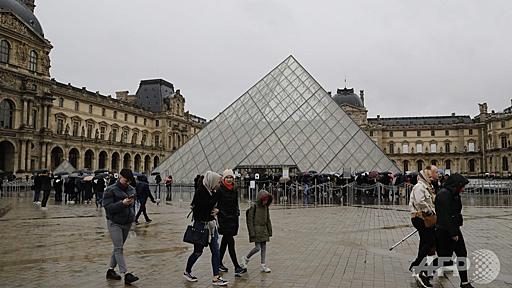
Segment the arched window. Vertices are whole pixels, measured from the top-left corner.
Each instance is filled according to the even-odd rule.
[[[14,106],[12,102],[8,100],[4,100],[0,102],[0,128],[5,128],[12,129],[13,127]]]
[[[33,50],[30,51],[29,60],[29,65],[28,69],[33,72],[35,72],[37,69],[37,61],[38,56],[36,52]]]
[[[422,170],[423,168],[423,164],[425,163],[421,160],[418,160],[417,163],[417,170],[418,172]]]
[[[404,172],[410,171],[409,170],[409,162],[408,160],[404,160],[403,163]]]
[[[9,63],[10,57],[10,51],[11,47],[9,42],[5,40],[1,40],[3,41],[0,41],[0,62],[5,63]]]
[[[449,170],[450,168],[451,170],[451,160],[446,160],[445,163],[445,169]]]

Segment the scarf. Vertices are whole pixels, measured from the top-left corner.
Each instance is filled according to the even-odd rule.
[[[223,179],[223,183],[225,187],[229,190],[233,190],[234,186],[234,185],[233,181],[232,183],[229,183],[225,180],[227,179]]]

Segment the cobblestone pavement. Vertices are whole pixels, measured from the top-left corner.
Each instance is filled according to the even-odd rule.
[[[231,272],[223,274],[231,287],[418,287],[407,269],[417,250],[418,236],[414,236],[391,252],[387,249],[413,230],[405,206],[385,207],[379,209],[375,207],[333,207],[284,209],[274,206],[271,212],[274,234],[267,248],[267,262],[273,273],[263,274],[258,271],[259,255],[255,256],[249,264],[249,272],[241,278],[234,278],[232,265],[227,254],[224,262]],[[120,281],[108,281],[104,278],[112,247],[107,230],[103,210],[91,205],[49,205],[47,212],[34,207],[28,198],[0,198],[0,287],[124,287]],[[189,283],[182,278],[185,262],[193,247],[181,241],[187,222],[187,208],[168,205],[149,205],[148,210],[153,222],[149,224],[140,224],[131,231],[125,247],[128,268],[141,278],[134,287],[210,287],[210,254],[207,248],[194,268],[194,272],[199,279],[198,283]],[[466,219],[463,229],[469,252],[484,248],[492,250],[500,256],[501,270],[498,280],[486,286],[482,285],[475,287],[512,287],[512,208],[484,208],[472,207],[463,209]],[[239,259],[253,247],[248,241],[245,225],[241,225],[237,242],[237,250]],[[433,287],[459,287],[459,278],[451,276],[433,279]],[[245,221],[243,212],[241,222]]]

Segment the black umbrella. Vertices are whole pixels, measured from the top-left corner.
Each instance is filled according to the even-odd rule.
[[[52,174],[55,176],[62,176],[70,174],[69,173],[64,171],[63,172],[59,172]]]
[[[109,176],[109,174],[103,173],[99,174],[98,174],[94,176],[94,179],[103,179]]]
[[[99,170],[95,170],[94,173],[96,174],[109,172],[109,170],[107,169],[97,169]]]
[[[159,175],[160,175],[160,172],[155,172],[157,171],[151,173],[152,176]]]

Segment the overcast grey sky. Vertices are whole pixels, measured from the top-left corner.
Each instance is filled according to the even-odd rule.
[[[500,111],[509,106],[512,95],[512,1],[450,0],[419,1],[415,0],[353,0],[349,1],[255,0],[188,0],[184,1],[154,0],[137,1],[133,0],[36,0],[36,13],[43,27],[46,38],[52,42],[52,78],[107,95],[124,89],[134,94],[141,79],[162,78],[174,84],[186,98],[186,109],[197,115],[212,119],[291,53],[328,92],[344,87],[344,77],[348,77],[348,86],[365,90],[366,106],[371,117],[379,114],[383,117],[457,114],[478,115],[478,103],[487,102],[490,109]]]

